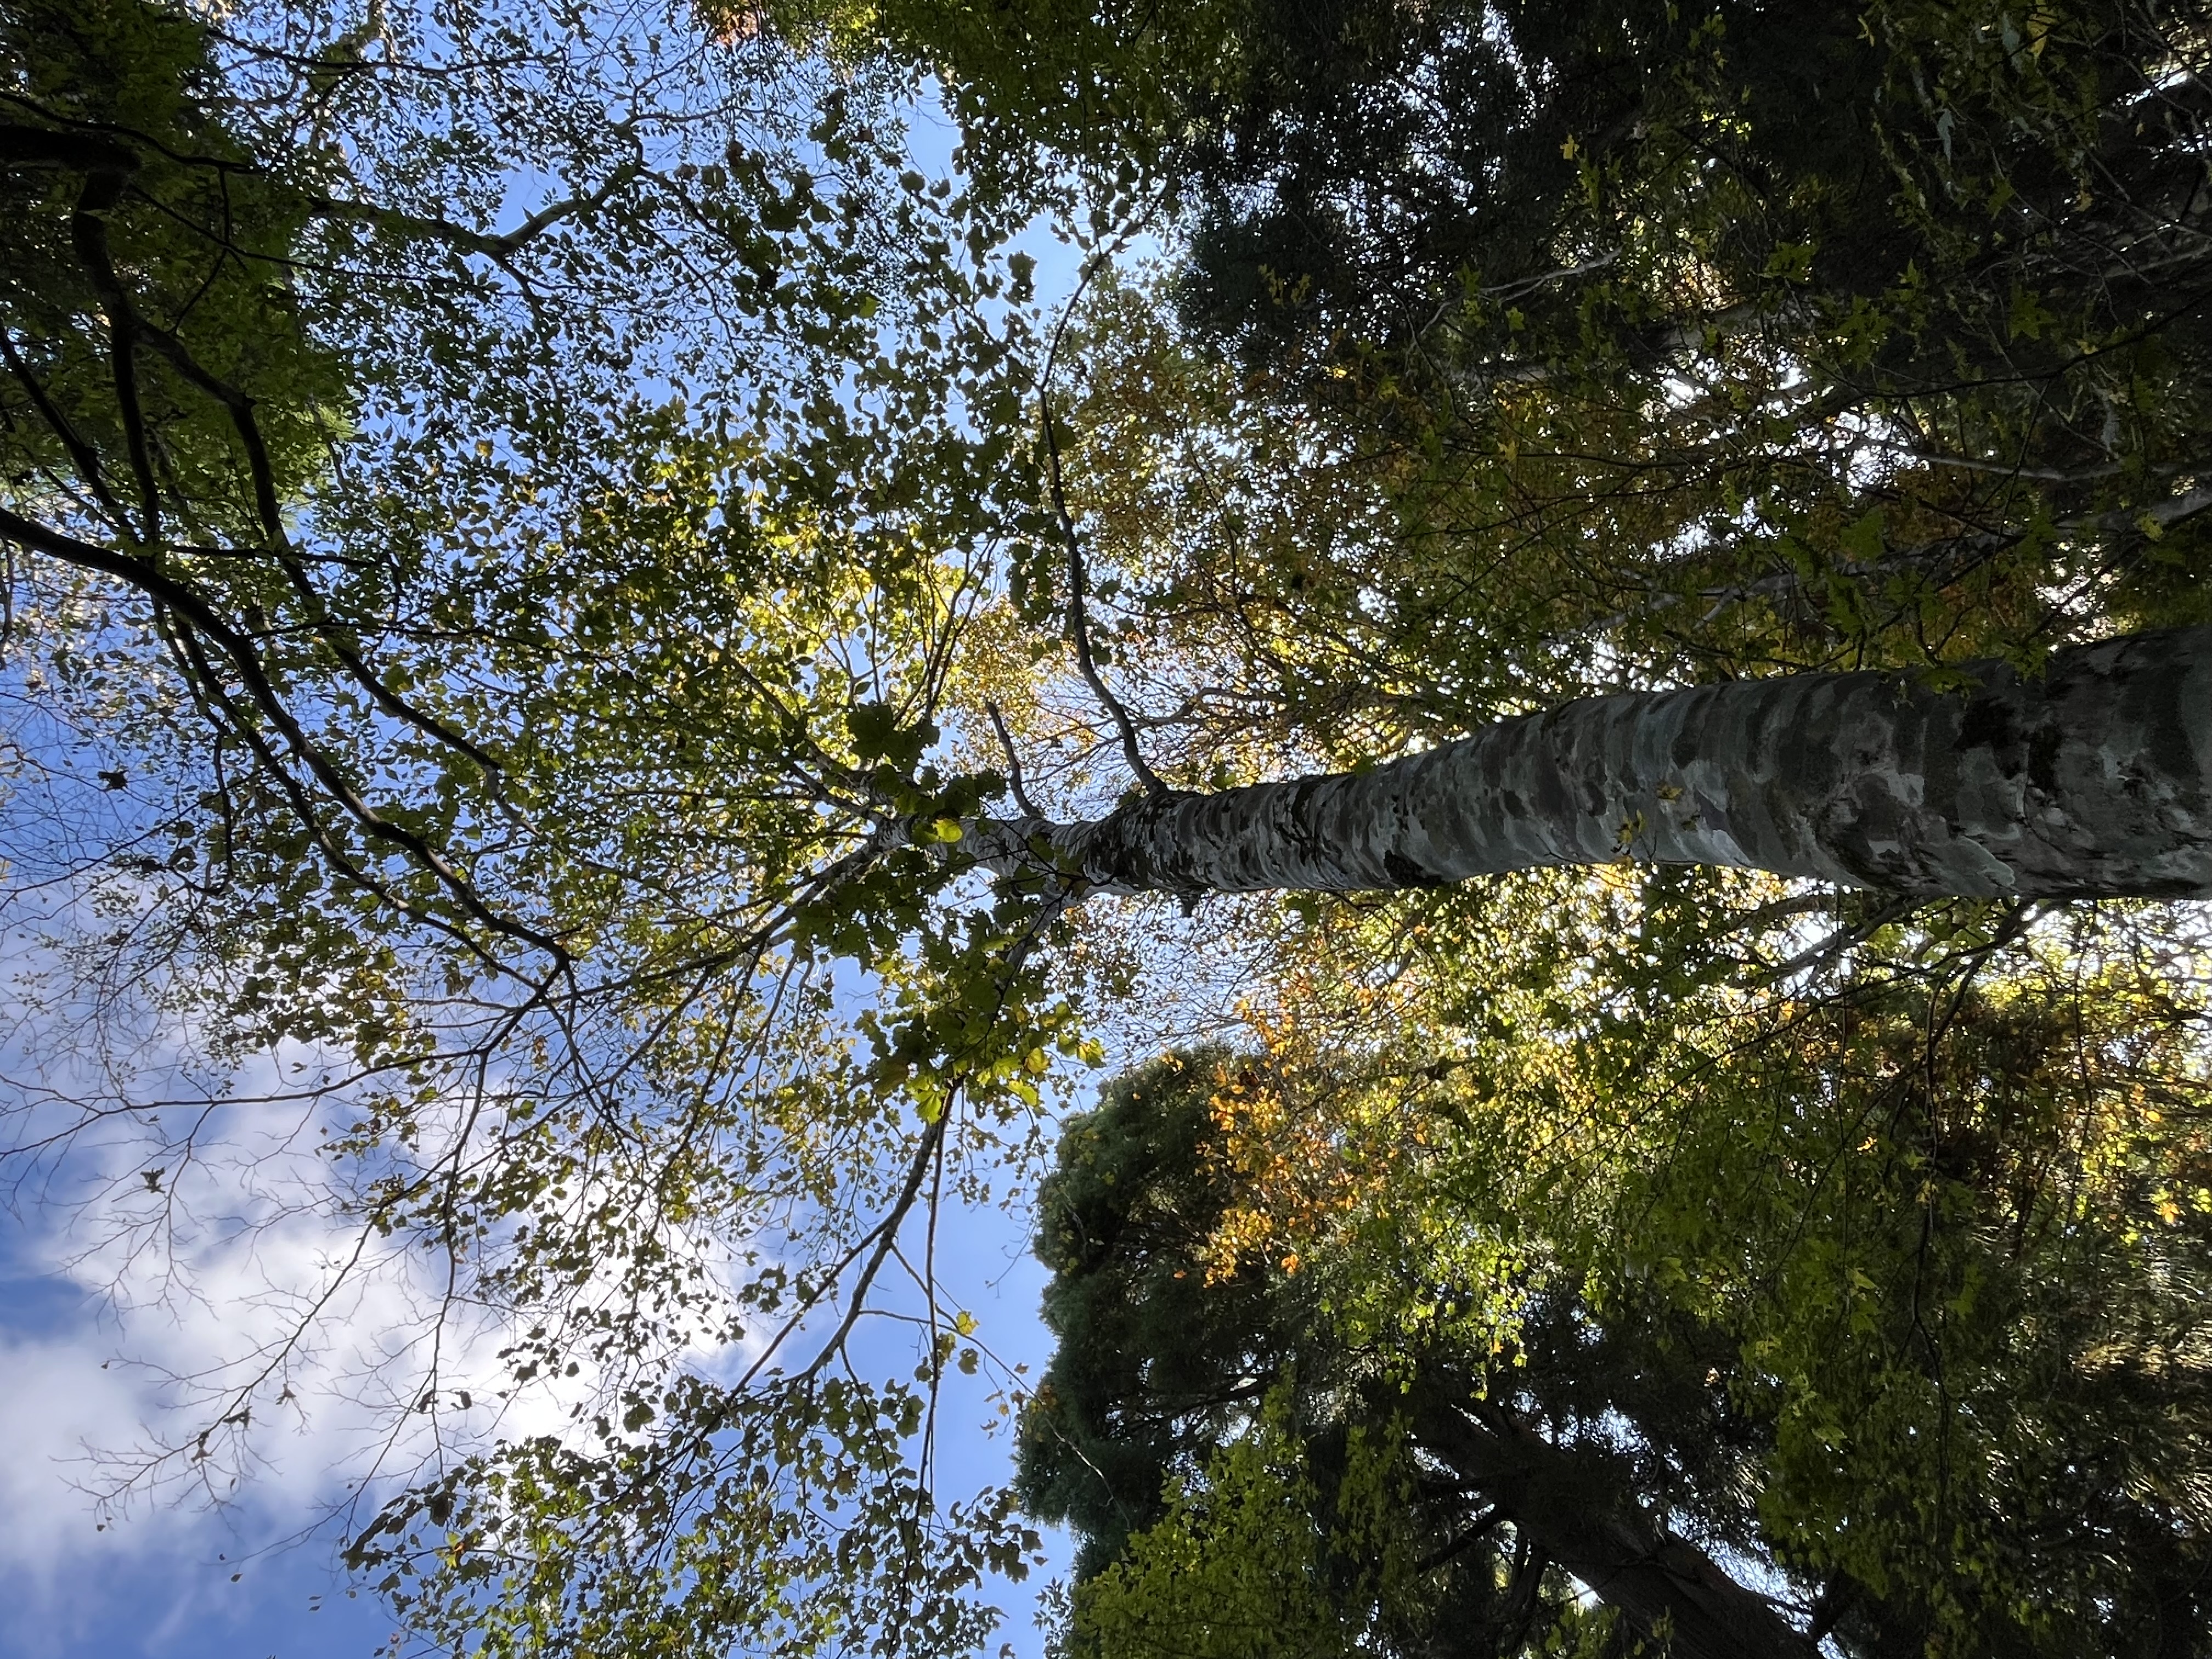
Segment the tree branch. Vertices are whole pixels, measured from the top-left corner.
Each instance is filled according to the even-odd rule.
[[[319,216],[359,222],[426,240],[441,241],[468,252],[482,254],[507,268],[515,252],[558,222],[595,211],[623,187],[645,172],[642,163],[627,162],[615,168],[595,191],[558,199],[537,211],[512,230],[501,234],[480,231],[444,218],[344,198],[325,197],[313,204],[311,210]]]
[[[1079,540],[1065,501],[1055,427],[1048,395],[1040,393],[1051,498],[1067,553],[1069,590],[1067,624],[1081,676],[1115,726],[1127,762],[1148,795],[1160,799],[1172,793],[1144,758],[1131,716],[1099,674],[1091,647],[1085,599],[1086,580]]]
[[[370,805],[302,728],[280,695],[253,643],[229,625],[200,595],[149,562],[84,543],[0,507],[0,534],[65,562],[118,579],[160,604],[220,648],[233,665],[250,701],[338,807],[373,840],[388,843],[430,873],[467,915],[497,933],[546,952],[558,963],[566,963],[568,953],[557,939],[496,911],[477,892],[473,883],[424,837],[392,823]],[[294,799],[313,829],[317,822],[303,799]]]
[[[1020,761],[1000,709],[994,701],[986,701],[986,708],[1009,763],[1009,785],[1012,796],[1018,808],[1025,817],[1033,818],[1042,817],[1026,794]]]
[[[79,475],[94,496],[112,518],[118,533],[130,535],[129,514],[109,490],[96,453],[52,399],[17,351],[9,333],[0,329],[0,356],[30,398],[40,415],[67,451]]]

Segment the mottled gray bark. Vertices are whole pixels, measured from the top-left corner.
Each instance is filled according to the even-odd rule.
[[[969,848],[997,869],[1052,863],[1094,890],[1189,895],[1280,890],[1355,891],[1418,887],[1534,866],[1637,860],[1753,868],[1920,896],[2212,896],[2212,628],[2137,635],[2054,653],[2041,678],[1994,662],[1965,665],[1971,684],[1941,689],[1918,673],[1808,674],[1577,701],[1363,773],[1313,776],[1206,794],[1174,793],[1139,801],[1095,823],[979,823]]]

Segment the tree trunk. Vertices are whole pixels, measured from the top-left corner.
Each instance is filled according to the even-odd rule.
[[[1784,1620],[1766,1598],[1742,1586],[1694,1544],[1670,1534],[1627,1495],[1624,1483],[1603,1456],[1565,1449],[1480,1404],[1455,1400],[1433,1386],[1417,1389],[1416,1441],[1481,1492],[1532,1543],[1648,1638],[1663,1629],[1671,1635],[1665,1650],[1677,1659],[1817,1659],[1817,1644]]]
[[[2040,679],[1992,662],[1949,671],[1800,675],[1577,701],[1367,771],[1139,800],[1101,821],[1063,826],[1036,819],[975,825],[970,848],[1002,872],[1048,863],[1079,874],[1088,890],[1192,895],[1279,890],[1363,891],[1431,885],[1532,866],[1636,860],[1747,867],[1919,896],[2212,896],[2212,627],[2137,635],[2053,653]]]

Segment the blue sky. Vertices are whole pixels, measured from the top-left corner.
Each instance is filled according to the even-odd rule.
[[[319,1521],[343,1493],[347,1469],[356,1467],[368,1413],[323,1403],[263,1436],[266,1463],[221,1505],[143,1504],[100,1528],[85,1486],[95,1478],[87,1448],[126,1449],[163,1415],[160,1371],[189,1372],[250,1342],[255,1320],[276,1317],[269,1286],[313,1272],[328,1237],[307,1222],[256,1244],[252,1259],[228,1255],[223,1237],[204,1237],[203,1297],[140,1297],[125,1318],[99,1291],[113,1265],[67,1231],[61,1206],[19,1193],[0,1215],[0,1659],[69,1659],[143,1655],[174,1659],[252,1659],[374,1653],[393,1636],[391,1614],[366,1590],[352,1596],[337,1563],[340,1529]],[[939,1240],[946,1301],[978,1316],[978,1337],[1001,1357],[1041,1372],[1051,1346],[1036,1313],[1044,1273],[1027,1251],[1026,1216],[992,1209],[943,1215]],[[983,1431],[988,1407],[979,1389],[949,1397],[940,1422],[939,1490],[957,1498],[1006,1478],[1009,1437]],[[1064,1540],[1051,1538],[1047,1572],[995,1596],[1011,1614],[999,1637],[1027,1659],[1043,1645],[1031,1619],[1036,1591],[1070,1554]],[[336,1338],[325,1375],[343,1376],[349,1341],[356,1354],[401,1315],[372,1296],[354,1309]],[[1074,286],[1075,252],[1040,226],[1025,239],[1047,302]],[[940,114],[924,107],[913,131],[917,162],[935,172],[947,167],[955,134]],[[908,1339],[888,1324],[864,1335],[866,1348],[885,1353]],[[885,1373],[902,1372],[913,1361],[893,1358]]]
[[[84,1481],[83,1446],[125,1442],[153,1401],[140,1380],[114,1364],[128,1340],[95,1298],[55,1276],[0,1279],[0,1438],[8,1449],[0,1473],[0,1588],[11,1610],[0,1626],[0,1656],[17,1659],[157,1654],[175,1659],[367,1653],[391,1634],[390,1620],[368,1600],[347,1600],[327,1540],[259,1554],[259,1548],[313,1521],[313,1504],[289,1485],[249,1495],[234,1512],[143,1510],[99,1531]],[[29,1243],[19,1223],[9,1241],[15,1256]]]

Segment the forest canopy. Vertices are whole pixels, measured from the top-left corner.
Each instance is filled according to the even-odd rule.
[[[336,1518],[349,1564],[426,1650],[482,1655],[957,1653],[988,1648],[1048,1522],[1079,1544],[1048,1616],[1070,1656],[2212,1653],[2212,1200],[2204,898],[2212,897],[2210,13],[2194,4],[289,4],[0,0],[0,447],[10,1193],[69,1207],[99,1257],[190,1280],[195,1239],[314,1221],[343,1245],[138,1446],[112,1449],[106,1499],[228,1491],[317,1385],[319,1343],[380,1285],[407,1309],[349,1390],[391,1425]],[[988,1204],[1030,1219],[1059,1349],[1036,1376],[942,1290],[939,1226]],[[972,1387],[1015,1425],[1011,1469],[948,1468],[938,1425]]]

